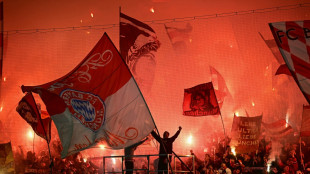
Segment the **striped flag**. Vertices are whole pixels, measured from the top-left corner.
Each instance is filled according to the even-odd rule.
[[[262,122],[262,124],[266,132],[266,135],[272,138],[281,138],[287,135],[288,135],[293,132],[293,130],[291,126],[287,123],[285,119],[281,119],[277,121],[272,123],[266,123]]]
[[[310,61],[309,57],[310,51],[310,20],[305,20],[303,21],[292,21],[272,23],[269,24],[273,35],[282,55],[285,62],[297,84],[301,90],[310,105]]]
[[[303,106],[302,122],[301,127],[300,136],[305,137],[306,137],[310,136],[310,105],[306,106]]]
[[[105,33],[95,46],[79,65],[68,74],[61,78],[45,84],[37,86],[22,87],[22,91],[31,91],[39,93],[39,94],[46,106],[47,111],[51,117],[55,124],[63,147],[61,157],[64,158],[69,155],[91,147],[100,144],[113,149],[121,149],[134,144],[140,141],[147,136],[155,127],[152,117],[135,81],[124,61],[106,33]]]

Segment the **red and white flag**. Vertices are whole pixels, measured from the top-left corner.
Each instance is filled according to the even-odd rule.
[[[211,79],[212,83],[214,86],[214,88],[218,103],[220,107],[221,108],[224,102],[225,98],[229,96],[231,97],[231,95],[228,89],[225,81],[221,74],[214,68],[211,66],[210,65]]]
[[[266,135],[272,138],[281,138],[293,132],[293,130],[291,126],[287,123],[285,119],[282,119],[272,123],[266,123],[262,122],[262,124],[266,132]]]
[[[302,120],[301,127],[300,136],[302,137],[306,137],[310,136],[310,105],[306,106],[304,106],[303,109]]]
[[[174,50],[177,52],[182,53],[186,50],[188,46],[191,42],[191,33],[193,29],[192,25],[189,23],[185,23],[187,24],[182,26],[178,25],[166,25],[165,23],[165,28],[172,45]]]
[[[16,110],[20,115],[32,128],[37,135],[47,140],[47,142],[50,142],[51,134],[51,119],[48,117],[41,117],[41,114],[36,104],[33,96],[31,92],[29,92],[22,98],[17,107]]]
[[[271,23],[269,24],[274,37],[277,44],[279,48],[283,58],[287,65],[292,75],[305,97],[309,104],[310,102],[310,61],[309,57],[310,51],[310,20],[305,20],[303,21],[291,21]]]
[[[183,113],[183,115],[188,116],[199,116],[216,115],[220,114],[220,110],[214,91],[213,87],[212,82],[208,82],[208,83],[201,84],[193,87],[192,88],[184,89]]]
[[[105,33],[95,46],[79,65],[68,74],[56,80],[42,85],[29,87],[22,87],[23,91],[33,91],[39,93],[46,106],[47,111],[56,125],[63,148],[61,155],[62,158],[74,153],[88,148],[98,143],[102,144],[113,149],[121,149],[136,143],[148,136],[155,127],[152,117],[135,81],[121,56],[106,33]]]

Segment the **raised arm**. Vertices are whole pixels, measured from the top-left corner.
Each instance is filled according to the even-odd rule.
[[[180,133],[182,129],[181,125],[180,127],[179,125],[179,130],[174,134],[176,135],[174,135],[170,138],[172,141],[176,141],[175,140],[178,136]]]
[[[159,135],[153,130],[151,133],[152,136],[160,143],[161,143],[161,139]]]

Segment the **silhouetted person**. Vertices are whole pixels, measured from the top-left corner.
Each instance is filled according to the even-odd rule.
[[[158,169],[159,172],[157,173],[169,173],[167,172],[168,168],[168,161],[167,156],[169,153],[169,163],[171,160],[171,156],[173,147],[173,143],[180,133],[180,132],[182,128],[183,127],[179,126],[179,130],[170,138],[169,137],[169,132],[167,131],[165,131],[162,138],[154,131],[151,132],[152,136],[160,143],[160,147],[159,154],[162,156],[159,156]]]

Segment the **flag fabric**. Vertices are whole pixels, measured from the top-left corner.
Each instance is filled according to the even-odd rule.
[[[266,123],[262,122],[262,125],[265,131],[266,135],[272,138],[278,139],[290,134],[291,132],[292,134],[293,130],[291,126],[287,123],[285,119],[281,119],[272,123]]]
[[[259,33],[261,37],[264,41],[267,46],[270,50],[276,59],[278,64],[280,64],[280,65],[276,71],[275,75],[285,74],[287,75],[291,75],[291,74],[285,63],[279,50],[276,42],[274,39],[266,39],[261,35],[263,34]]]
[[[9,143],[0,144],[0,162],[1,160],[0,167],[0,173],[14,173],[15,169],[14,164],[14,159],[12,149],[11,142],[7,142]]]
[[[122,56],[130,70],[144,96],[148,98],[152,87],[155,76],[156,62],[156,53],[160,46],[160,42],[157,38],[155,31],[148,25],[124,14],[120,12],[120,41],[119,39],[120,47],[120,52]]]
[[[191,38],[190,36],[193,29],[192,25],[190,23],[186,23],[186,25],[184,26],[171,26],[171,23],[168,27],[168,24],[164,24],[165,28],[172,45],[174,50],[178,52],[182,52],[186,50],[187,49],[187,45],[191,42]]]
[[[305,97],[309,104],[310,102],[310,61],[309,57],[310,49],[310,20],[305,20],[303,21],[291,21],[272,23],[269,24],[273,35],[282,55],[284,60],[292,75]]]
[[[135,81],[119,53],[106,33],[105,33],[95,46],[79,65],[68,74],[54,81],[41,85],[33,87],[22,87],[23,91],[33,91],[39,94],[46,106],[47,111],[51,117],[55,124],[63,147],[61,154],[62,158],[93,146],[97,144],[101,144],[108,148],[117,149],[121,149],[136,143],[148,136],[155,127],[152,117]]]
[[[144,23],[126,15],[122,13],[120,13],[120,52],[122,57],[125,61],[132,73],[135,74],[135,66],[137,62],[141,56],[142,55],[149,53],[152,51],[156,52],[159,47],[160,47],[160,43],[158,39],[157,38],[155,31],[148,25]],[[150,54],[152,55],[147,55],[152,57],[154,57],[154,55]]]
[[[199,116],[216,115],[220,114],[220,110],[214,91],[213,87],[212,82],[208,82],[208,83],[201,84],[193,87],[192,88],[184,89],[183,113],[183,115],[188,116]]]
[[[214,86],[215,93],[217,98],[217,101],[220,107],[221,108],[224,102],[225,98],[229,96],[231,97],[231,95],[228,89],[225,81],[221,74],[217,71],[214,67],[210,66],[211,78],[212,83]]]
[[[237,153],[249,153],[257,150],[259,146],[259,140],[261,125],[262,120],[262,116],[250,117],[242,117],[238,116],[238,118],[235,114],[233,121],[231,132],[231,136],[232,138],[230,144],[231,147],[234,148]]]
[[[302,122],[301,127],[300,136],[303,137],[309,137],[310,135],[310,105],[306,106],[303,106]]]
[[[31,92],[29,92],[21,99],[16,109],[16,110],[19,114],[32,128],[37,135],[47,140],[47,142],[50,142],[51,134],[51,119],[49,118],[44,118],[40,117],[41,115],[39,109],[38,109],[33,96]]]
[[[284,74],[287,75],[292,76],[292,75],[286,64],[281,64],[283,65],[280,65],[275,74],[276,75]]]

